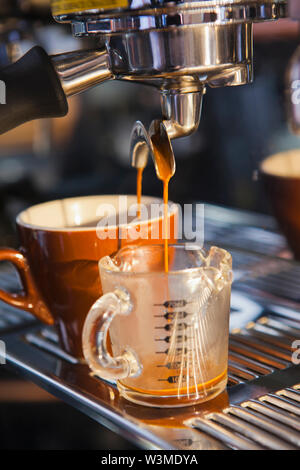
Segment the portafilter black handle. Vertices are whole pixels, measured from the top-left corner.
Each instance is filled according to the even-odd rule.
[[[28,121],[41,118],[61,117],[66,115],[68,111],[68,103],[58,75],[50,57],[41,47],[36,46],[16,62],[0,70],[0,135]]]

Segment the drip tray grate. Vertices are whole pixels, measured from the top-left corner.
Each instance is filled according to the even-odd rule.
[[[300,448],[300,368],[293,362],[294,342],[300,340],[300,312],[283,305],[269,304],[265,306],[256,302],[251,321],[241,323],[246,326],[237,327],[237,322],[232,326],[229,343],[229,380],[226,392],[200,406],[174,409],[157,409],[138,406],[121,398],[115,384],[92,375],[87,366],[66,353],[60,348],[57,335],[51,327],[41,327],[40,324],[8,333],[3,337],[7,345],[7,361],[24,375],[103,424],[123,434],[142,448],[177,449],[287,449]],[[243,293],[236,296],[234,292],[234,306],[232,317],[245,317],[245,310],[249,310],[249,300]]]
[[[254,400],[245,401],[237,405],[226,408],[221,412],[214,413],[210,413],[202,417],[193,418],[185,422],[186,425],[206,433],[219,440],[230,448],[241,450],[261,450],[265,449],[288,450],[300,449],[300,423],[299,419],[300,413],[300,385],[293,386],[295,387],[283,389],[271,394],[263,395]]]
[[[264,315],[254,322],[250,322],[245,328],[234,330],[230,336],[229,359],[229,385],[239,384],[288,367],[293,363],[293,354],[297,353],[297,343],[294,342],[299,340],[298,348],[300,345],[300,322],[293,321],[287,316],[284,318],[274,312]],[[291,311],[291,317],[295,313]]]

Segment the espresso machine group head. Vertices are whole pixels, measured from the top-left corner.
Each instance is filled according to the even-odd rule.
[[[95,36],[98,47],[94,50],[82,50],[49,57],[39,48],[34,48],[16,63],[0,72],[0,79],[6,84],[7,103],[0,111],[0,133],[32,118],[63,116],[67,111],[67,97],[78,93],[103,82],[114,79],[141,83],[157,88],[161,95],[162,118],[170,138],[186,136],[195,131],[199,125],[202,101],[206,86],[215,87],[244,85],[253,82],[253,23],[287,17],[287,0],[202,0],[198,1],[138,0],[52,0],[52,14],[57,21],[71,24],[74,37]]]

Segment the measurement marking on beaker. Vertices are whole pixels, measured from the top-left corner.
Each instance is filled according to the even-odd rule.
[[[182,361],[178,361],[176,362],[170,362],[166,364],[157,365],[156,367],[161,368],[165,368],[173,370],[180,370],[182,368],[186,368],[187,366],[187,362],[182,363]]]
[[[189,302],[183,299],[184,300],[170,300],[166,301],[162,304],[152,304],[155,306],[162,306],[166,308],[174,308],[185,307]]]
[[[177,331],[187,330],[186,329],[192,326],[185,323],[180,323],[175,326],[174,324],[168,324],[163,326],[155,327],[155,329],[163,329],[167,331],[169,331],[175,328],[176,328]]]
[[[176,343],[180,343],[187,340],[191,339],[184,335],[179,335],[174,338],[173,336],[167,336],[164,338],[155,338],[154,341],[163,341],[167,343],[174,339],[174,340]]]
[[[171,353],[175,356],[178,355],[187,354],[188,350],[187,348],[177,348]],[[169,353],[169,349],[167,349],[163,351],[156,351],[155,354],[165,354],[167,355]]]
[[[168,378],[164,379],[157,379],[157,381],[162,381],[167,382],[171,384],[177,384],[180,380],[181,382],[185,382],[189,379],[190,380],[195,380],[193,379],[195,378],[184,375],[178,375],[174,376],[169,376]]]
[[[175,312],[167,312],[164,314],[158,315],[154,315],[155,318],[164,318],[167,320],[171,320],[175,318],[182,319],[186,318],[189,314],[190,315],[192,314],[185,311],[177,311],[179,312],[173,311]]]

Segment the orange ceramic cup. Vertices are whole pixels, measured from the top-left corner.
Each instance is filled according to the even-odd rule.
[[[30,312],[43,322],[56,327],[62,348],[75,357],[79,358],[83,357],[81,340],[83,324],[90,307],[102,293],[99,276],[98,263],[102,257],[113,253],[123,246],[134,243],[163,243],[163,215],[151,216],[150,206],[154,204],[162,204],[162,200],[144,196],[142,201],[149,213],[148,217],[142,215],[138,222],[132,222],[130,226],[122,224],[119,203],[121,197],[123,208],[125,198],[128,207],[136,203],[136,196],[87,196],[53,201],[34,206],[19,214],[16,221],[21,245],[20,251],[2,247],[0,251],[0,260],[12,262],[18,271],[23,285],[23,293],[13,294],[0,290],[0,299],[13,306]],[[170,202],[169,217],[169,230],[170,244],[177,241],[178,207]],[[110,213],[106,225],[97,226],[105,207],[104,213],[109,213],[109,207],[115,208],[116,217]],[[142,238],[136,238],[140,231]]]
[[[300,260],[300,149],[295,149],[273,155],[267,158],[261,163],[260,170],[264,185],[271,202],[274,214],[284,235],[286,236],[288,243],[294,254],[296,259]]]

